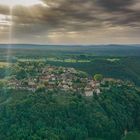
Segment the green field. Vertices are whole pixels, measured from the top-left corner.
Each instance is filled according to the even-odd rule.
[[[88,60],[84,60],[80,59],[82,60],[72,59],[58,59],[54,57],[55,58],[47,58],[47,61],[50,62],[56,62],[69,63],[88,63],[92,61]]]
[[[6,67],[10,65],[10,63],[6,62],[0,62],[0,68]]]
[[[136,132],[131,132],[126,135],[128,136],[126,136],[121,140],[140,140],[140,133]]]

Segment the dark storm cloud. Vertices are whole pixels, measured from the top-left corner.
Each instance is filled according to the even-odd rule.
[[[114,25],[118,24],[116,25],[126,25],[134,27],[135,26],[140,26],[140,8],[139,6],[139,10],[132,8],[133,5],[137,5],[138,1],[136,0],[98,0],[98,2],[97,2],[99,6],[103,7],[107,12],[112,12],[112,16],[114,16],[111,20],[112,24]],[[118,15],[118,18],[114,17]]]
[[[20,25],[25,25],[25,27],[32,26],[32,25],[46,27],[47,30],[55,28],[64,28],[67,30],[75,30],[75,29],[79,30],[103,26],[105,25],[105,23],[109,25],[107,26],[120,25],[139,25],[140,15],[140,11],[136,11],[128,8],[132,6],[131,5],[135,4],[135,0],[85,0],[45,0],[43,1],[51,7],[44,7],[40,5],[29,7],[18,6],[14,8],[13,12],[15,24]],[[8,12],[7,7],[1,6],[0,9],[0,13],[3,14],[8,14]]]
[[[102,19],[97,18],[98,13],[97,13],[96,9],[97,9],[95,6],[93,7],[92,8],[93,4],[91,1],[84,2],[86,1],[79,0],[75,2],[73,1],[75,0],[66,0],[68,1],[51,2],[47,4],[51,7],[47,8],[48,7],[42,7],[38,5],[37,5],[31,8],[23,7],[15,7],[13,12],[15,16],[14,17],[14,21],[16,26],[18,27],[27,28],[36,30],[38,33],[38,29],[41,31],[45,31],[44,28],[47,30],[63,30],[67,31],[84,30],[88,30],[94,27],[102,26],[102,22],[101,21]],[[32,26],[31,28],[29,27]],[[92,7],[91,5],[92,3]]]
[[[47,6],[37,5],[32,6],[28,7],[20,6],[15,6],[13,10],[13,23],[15,35],[16,37],[28,35],[32,35],[31,36],[43,34],[43,35],[47,34],[51,32],[56,32],[61,33],[66,32],[70,32],[75,31],[73,32],[91,31],[91,32],[101,28],[106,29],[114,27],[118,28],[119,27],[127,29],[134,28],[138,28],[139,30],[140,24],[140,9],[137,7],[135,8],[139,0],[42,0],[43,2],[47,4]],[[9,12],[8,8],[5,6],[0,6],[0,14],[5,14],[6,16]]]
[[[123,10],[128,6],[130,6],[136,1],[132,0],[97,0],[97,3],[101,6],[102,6],[108,10],[110,11]]]

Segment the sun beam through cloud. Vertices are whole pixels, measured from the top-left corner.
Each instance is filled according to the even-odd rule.
[[[5,5],[11,6],[20,5],[28,6],[37,4],[41,4],[43,3],[39,0],[1,0],[0,3],[0,4]]]

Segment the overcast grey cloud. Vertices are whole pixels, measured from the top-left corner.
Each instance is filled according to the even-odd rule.
[[[140,37],[140,1],[138,0],[78,0],[41,0],[45,5],[38,4],[30,6],[14,6],[13,11],[13,15],[12,17],[9,14],[9,7],[5,5],[6,6],[0,4],[0,42],[6,43],[8,40],[9,29],[8,31],[9,26],[12,26],[13,35],[13,42],[18,43],[35,43],[68,44],[80,44],[113,43],[140,43],[139,39]],[[12,18],[12,25],[10,23],[11,18]]]

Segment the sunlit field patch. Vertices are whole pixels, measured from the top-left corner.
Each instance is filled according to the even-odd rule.
[[[113,62],[120,61],[120,59],[118,58],[108,58],[107,61]]]
[[[10,63],[6,62],[0,62],[0,68],[6,67],[10,65]]]
[[[82,60],[72,59],[63,59],[51,58],[47,58],[47,61],[54,62],[58,62],[71,63],[88,63],[92,61],[89,60],[84,60],[80,59]]]
[[[40,62],[41,61],[42,62],[46,60],[44,59],[35,59],[31,58],[33,59],[18,59],[19,62]]]

